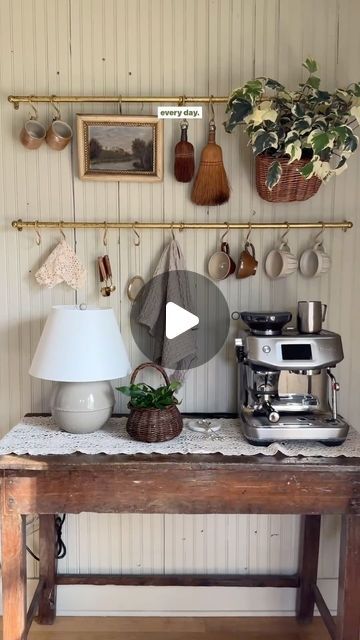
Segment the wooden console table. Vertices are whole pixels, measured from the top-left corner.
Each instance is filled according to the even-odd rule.
[[[35,614],[39,624],[52,624],[56,615],[56,586],[70,584],[233,586],[292,587],[297,589],[297,616],[300,621],[311,622],[316,603],[333,640],[359,640],[360,616],[360,459],[331,458],[333,459],[269,457],[227,457],[219,455],[116,456],[73,454],[75,455],[37,457],[8,455],[0,458],[2,477],[1,521],[2,530],[3,632],[3,640],[25,640]],[[54,513],[79,513],[83,511],[105,513],[113,512],[134,513],[176,513],[193,514],[214,513],[303,514],[299,570],[296,575],[88,575],[59,575],[56,570]],[[342,514],[338,607],[337,619],[333,619],[316,584],[321,514]],[[27,514],[40,514],[40,579],[32,602],[26,612],[25,520]]]

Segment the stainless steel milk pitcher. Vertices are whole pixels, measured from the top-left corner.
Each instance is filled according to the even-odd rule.
[[[327,306],[320,301],[299,301],[298,304],[297,321],[298,331],[301,333],[308,334],[313,333],[315,334],[320,332],[322,328],[322,324],[326,318]]]

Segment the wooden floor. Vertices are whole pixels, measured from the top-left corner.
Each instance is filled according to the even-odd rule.
[[[313,640],[329,640],[329,637],[320,619],[316,618],[311,625],[301,626],[292,618],[152,618],[125,618],[107,617],[81,618],[59,617],[54,626],[39,626],[34,622],[28,640],[160,640]]]

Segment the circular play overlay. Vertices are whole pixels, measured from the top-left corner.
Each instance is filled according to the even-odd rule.
[[[204,276],[191,271],[181,271],[176,270],[163,273],[152,278],[139,292],[132,307],[130,319],[133,338],[141,351],[149,360],[157,362],[166,368],[184,370],[200,366],[212,359],[222,347],[228,335],[230,320],[229,310],[225,297],[216,285]]]

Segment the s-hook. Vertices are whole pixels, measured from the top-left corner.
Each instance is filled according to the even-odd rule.
[[[137,230],[136,230],[135,226],[137,223],[135,222],[132,226],[132,230],[136,237],[136,239],[134,239],[134,246],[139,247],[141,243],[141,237]]]
[[[37,219],[34,223],[34,228],[36,236],[36,243],[39,247],[41,243],[41,236],[38,229],[38,221]]]
[[[322,237],[324,233],[325,226],[324,222],[320,222],[319,220],[319,224],[321,224],[321,230],[316,234],[315,238],[315,242],[319,242]]]
[[[63,225],[63,221],[59,221],[58,227],[61,235],[64,240],[66,240],[66,237],[62,227]]]
[[[106,248],[107,244],[108,226],[106,221],[104,221],[104,228],[105,228],[103,236],[103,244]]]
[[[283,224],[286,224],[287,227],[285,231],[280,237],[280,239],[281,243],[285,243],[288,235],[289,234],[290,226],[288,222],[287,221]]]
[[[225,237],[229,234],[230,228],[230,226],[228,222],[225,222],[226,227],[227,227],[225,232],[221,235],[221,242],[224,242]]]

